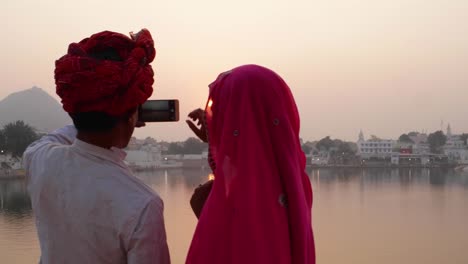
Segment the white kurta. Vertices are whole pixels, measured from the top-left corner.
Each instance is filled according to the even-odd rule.
[[[134,176],[124,162],[125,154],[122,150],[101,148],[76,139],[76,129],[72,126],[67,126],[44,137],[29,146],[24,155],[24,165],[27,175],[29,192],[31,197],[41,249],[41,260],[42,264],[67,263],[136,263],[140,264],[153,263],[170,263],[163,216],[163,202],[155,192]]]

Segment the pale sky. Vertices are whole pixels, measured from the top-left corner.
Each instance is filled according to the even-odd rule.
[[[139,137],[151,136],[161,140],[183,140],[192,134],[185,125],[184,118],[190,110],[204,105],[207,97],[207,85],[221,72],[242,64],[256,63],[271,68],[281,75],[291,87],[300,111],[302,124],[301,135],[307,141],[329,136],[355,141],[361,128],[367,136],[374,134],[384,138],[395,138],[404,132],[440,129],[441,122],[450,123],[455,133],[468,132],[468,0],[345,0],[309,1],[242,0],[152,1],[88,0],[75,1],[53,0],[2,0],[0,18],[3,37],[0,50],[0,100],[11,93],[37,85],[57,98],[53,79],[54,61],[65,53],[69,43],[78,41],[104,29],[125,33],[146,27],[151,31],[156,43],[157,55],[152,65],[156,73],[154,99],[179,98],[181,106],[181,122],[173,124],[151,124],[135,133]]]

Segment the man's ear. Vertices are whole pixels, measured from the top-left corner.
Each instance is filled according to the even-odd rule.
[[[133,123],[137,120],[135,120],[137,117],[138,116],[134,114],[129,116],[127,121],[129,122],[127,123],[133,124],[135,124]]]
[[[133,125],[133,124],[137,123],[138,119],[138,109],[136,109],[135,112],[134,112],[128,116],[127,123],[128,121],[128,123]]]

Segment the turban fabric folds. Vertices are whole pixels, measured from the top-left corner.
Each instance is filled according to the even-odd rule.
[[[119,33],[107,31],[100,32],[82,40],[78,43],[73,43],[69,45],[67,54],[62,57],[55,62],[55,74],[56,92],[61,98],[64,110],[69,113],[94,112],[102,112],[114,116],[118,116],[143,103],[150,97],[153,91],[154,73],[150,64],[154,60],[156,53],[152,36],[148,30],[144,29],[137,34],[133,34],[129,37]]]

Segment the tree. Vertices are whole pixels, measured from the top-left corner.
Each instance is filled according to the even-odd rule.
[[[203,142],[195,137],[191,137],[186,140],[187,141],[181,142],[175,142],[169,143],[168,149],[166,153],[164,154],[202,154],[203,151],[208,147],[207,143]]]
[[[157,142],[154,138],[150,137],[146,137],[144,141],[146,143],[144,144],[149,144],[156,145],[157,143]]]
[[[460,135],[460,139],[465,142],[464,143],[465,146],[468,145],[468,133],[462,133],[464,134]]]
[[[331,140],[329,136],[326,137],[318,141],[318,144],[317,142],[316,147],[320,150],[324,150],[328,151],[331,147],[332,148],[334,144],[333,140]]]
[[[428,136],[428,140],[427,140],[429,144],[431,152],[434,153],[438,153],[438,154],[442,153],[442,148],[445,144],[447,139],[443,132],[441,131],[437,131],[433,133],[432,133]]]
[[[3,130],[0,130],[0,152],[5,151],[6,147],[5,142],[6,144],[5,139],[5,138]]]
[[[38,139],[38,136],[32,127],[26,124],[22,121],[18,121],[6,124],[2,131],[3,144],[5,151],[11,153],[13,156],[18,157],[22,156],[27,147],[33,142]]]
[[[307,144],[303,144],[301,147],[303,152],[306,154],[309,154],[311,152],[312,148]]]
[[[346,142],[340,142],[338,145],[338,153],[347,154],[347,155],[351,154],[355,154],[354,153],[353,149],[352,149],[350,144]]]
[[[203,150],[207,148],[207,143],[205,143],[198,139],[194,137],[190,137],[184,142],[183,153],[186,154],[202,154]]]
[[[183,145],[181,143],[177,142],[173,142],[169,144],[168,149],[166,154],[172,154],[170,155],[177,154],[182,154],[183,152]]]
[[[406,143],[414,143],[412,139],[408,136],[410,135],[404,134],[402,134],[399,138],[399,142]]]

